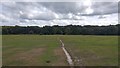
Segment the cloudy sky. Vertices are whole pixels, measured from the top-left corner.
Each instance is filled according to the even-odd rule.
[[[62,26],[71,24],[76,25],[108,25],[112,24],[113,25],[118,24],[118,2],[94,2],[91,0],[84,0],[80,2],[0,2],[0,25],[4,25],[11,26],[15,25],[24,26],[43,26],[47,25],[51,26],[54,25],[58,25]]]

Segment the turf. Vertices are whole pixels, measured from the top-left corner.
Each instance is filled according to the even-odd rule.
[[[0,67],[2,67],[2,35],[0,35]],[[1,27],[0,26],[0,28],[1,28]]]
[[[57,39],[56,36],[48,36],[32,35],[5,35],[5,37],[4,35],[2,39],[3,41],[3,65],[11,66],[15,65],[13,66],[53,66],[58,65],[58,64],[60,65],[58,66],[67,65],[68,65],[66,61],[65,62],[66,58],[64,57],[59,58],[61,57],[59,56],[64,56],[64,52],[63,54],[55,54],[55,50],[58,49],[62,51],[63,50],[59,49],[60,47],[60,43]],[[49,61],[49,63],[46,62]],[[61,61],[63,62],[61,63]],[[35,55],[32,55],[33,54]]]
[[[116,36],[98,36],[80,35],[3,35],[2,37],[3,55],[3,65],[10,66],[14,65],[15,66],[68,66],[65,55],[60,46],[61,45],[59,39],[61,39],[64,43],[67,50],[70,54],[71,55],[75,65],[78,66],[117,66],[118,64],[118,37]]]
[[[74,60],[75,65],[78,66],[78,65],[85,66],[117,66],[118,64],[118,37],[116,36],[81,36],[77,35],[79,36],[63,36],[61,37],[64,42],[65,46],[71,55]]]

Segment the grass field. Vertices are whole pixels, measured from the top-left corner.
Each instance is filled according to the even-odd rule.
[[[3,65],[13,65],[28,66],[37,66],[41,65],[52,66],[58,65],[57,66],[61,65],[59,66],[63,65],[67,65],[66,58],[63,51],[62,51],[60,47],[60,43],[59,40],[57,40],[56,36],[45,36],[35,35],[37,36],[32,35],[26,36],[28,35],[5,35],[7,36],[3,36]]]
[[[75,65],[78,66],[76,65],[91,66],[117,66],[118,64],[118,37],[114,36],[64,36],[66,37],[62,37],[62,39],[67,49],[72,56],[72,57],[74,60]],[[80,61],[77,61],[78,60]]]
[[[61,48],[61,44],[59,40],[60,39],[62,40],[65,45],[65,47],[72,57],[73,60],[75,65],[78,66],[117,66],[118,64],[118,37],[116,36],[97,36],[79,35],[3,35],[2,37],[3,55],[3,65],[12,66],[12,65],[17,66],[68,66],[68,64],[66,60],[66,57],[62,49]]]
[[[0,67],[2,67],[2,35],[0,35]]]

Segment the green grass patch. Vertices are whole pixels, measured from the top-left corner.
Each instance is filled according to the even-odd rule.
[[[2,37],[3,43],[3,65],[15,65],[26,66],[24,65],[32,66],[30,65],[35,66],[45,66],[43,65],[52,66],[54,64],[60,63],[58,60],[59,60],[59,56],[57,56],[54,54],[54,50],[59,47],[60,47],[60,44],[58,40],[57,41],[57,36],[52,36],[36,35],[3,35],[3,39]],[[37,50],[39,48],[43,48],[43,51],[37,53],[41,55],[37,55],[29,58],[29,56],[32,56],[31,51],[35,50],[35,49]],[[61,60],[64,62],[60,62],[63,63],[66,65],[67,65],[65,58],[64,60]],[[46,63],[46,61],[51,61],[48,63]],[[19,56],[15,57],[17,56],[15,55],[21,55]],[[27,54],[28,54],[28,56],[24,55]],[[25,56],[26,59],[24,59]],[[32,52],[35,53],[37,52]],[[22,57],[23,59],[21,60]],[[32,60],[33,62],[30,61]],[[29,53],[30,51],[30,55]]]
[[[76,35],[78,36],[61,36],[62,39],[65,45],[65,46],[69,52],[70,54],[71,52],[72,57],[75,61],[74,62],[76,66],[80,65],[85,66],[117,66],[118,64],[118,37],[116,36],[82,36]],[[81,61],[76,61],[76,60],[80,60]]]
[[[3,65],[9,66],[13,65],[20,66],[52,66],[56,65],[60,66],[65,65],[67,66],[69,64],[67,64],[65,55],[62,52],[62,49],[59,49],[60,47],[61,45],[59,39],[61,39],[65,45],[66,48],[72,57],[73,61],[74,59],[74,64],[77,66],[117,66],[118,64],[118,36],[106,36],[82,35],[3,35],[2,38],[3,61]],[[55,52],[57,48],[58,50],[59,48],[58,53],[56,55]]]

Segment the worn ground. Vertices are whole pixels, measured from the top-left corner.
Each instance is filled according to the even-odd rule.
[[[17,66],[17,65],[20,66],[68,66],[68,65],[66,61],[66,57],[64,57],[65,55],[60,46],[60,42],[56,40],[57,38],[53,36],[46,36],[34,35],[36,36],[32,35],[6,35],[4,36],[3,37],[3,65],[12,66],[12,65]]]
[[[98,36],[80,35],[4,35],[2,36],[3,56],[3,65],[10,66],[47,66],[68,66],[65,55],[60,45],[61,45],[59,39],[61,39],[65,45],[65,46],[67,50],[70,54],[71,55],[75,65],[78,66],[117,66],[118,64],[118,37],[116,36]]]
[[[65,46],[69,52],[72,56],[73,59],[76,66],[80,66],[78,65],[83,66],[117,66],[118,64],[118,37],[116,36],[86,36],[82,35],[84,36],[76,35],[77,36],[71,35],[73,36],[61,36],[61,38],[63,41],[65,45]]]

